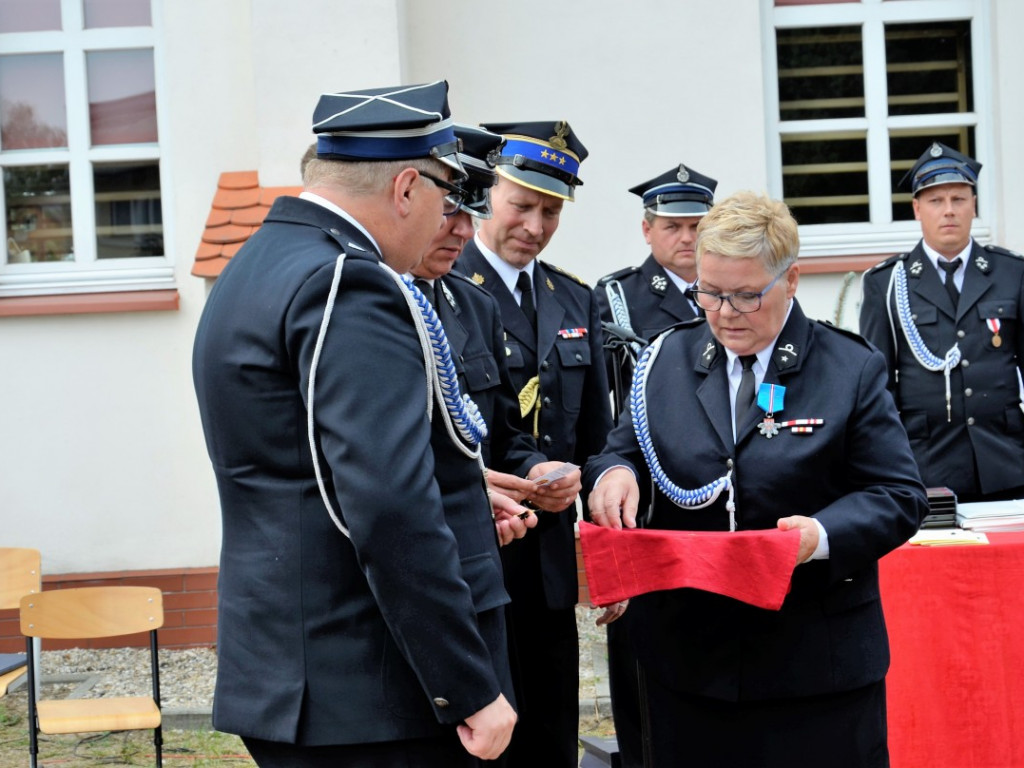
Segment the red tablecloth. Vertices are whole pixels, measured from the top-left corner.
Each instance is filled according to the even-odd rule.
[[[901,547],[880,560],[880,574],[883,603],[892,649],[892,664],[887,680],[890,754],[892,768],[1024,768],[1024,533],[989,534],[988,546]]]

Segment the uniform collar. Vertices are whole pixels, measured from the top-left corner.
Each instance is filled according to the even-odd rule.
[[[299,199],[303,199],[321,206],[327,209],[346,220],[364,234],[378,254],[383,254],[377,242],[369,232],[354,218],[348,213],[338,206],[325,198],[308,191],[304,191],[299,195]]]
[[[500,256],[485,245],[477,232],[474,236],[474,242],[483,257],[505,285],[511,295],[516,295],[518,277],[520,272],[526,272],[532,282],[535,260],[531,260],[521,271],[503,260]]]

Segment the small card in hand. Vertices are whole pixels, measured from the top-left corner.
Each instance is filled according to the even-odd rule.
[[[538,485],[544,485],[549,484],[569,474],[574,470],[579,468],[578,465],[566,462],[555,469],[540,476],[534,479],[533,482]]]

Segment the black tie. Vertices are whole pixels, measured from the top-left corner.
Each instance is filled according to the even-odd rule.
[[[518,276],[517,281],[517,287],[521,292],[521,297],[520,306],[524,314],[532,327],[536,330],[536,310],[534,302],[532,281],[530,275],[525,271],[521,271]]]
[[[735,423],[735,433],[738,438],[740,431],[740,423],[754,401],[755,376],[753,366],[757,355],[740,356],[742,368],[742,374],[736,397],[734,417]]]
[[[436,280],[433,285],[433,286],[425,279],[418,278],[413,281],[417,288],[421,291],[431,304],[436,311],[437,307],[435,298]]]
[[[954,274],[961,264],[961,258],[956,258],[950,261],[940,258],[938,262],[939,267],[946,272],[945,283],[946,290],[952,300],[954,308],[958,306],[959,293],[954,280]]]

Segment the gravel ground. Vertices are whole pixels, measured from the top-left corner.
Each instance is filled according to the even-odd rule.
[[[149,692],[149,649],[122,649],[100,650],[71,649],[58,651],[43,651],[40,669],[44,679],[59,679],[67,693],[85,697],[143,695]],[[164,709],[168,711],[190,711],[207,712],[211,709],[217,662],[213,649],[162,650],[160,654],[161,696]],[[589,716],[600,715],[608,711],[607,677],[604,628],[595,626],[594,622],[601,611],[577,606],[577,620],[580,636],[579,664],[581,713]]]

